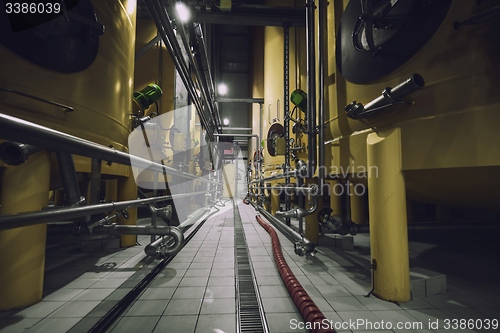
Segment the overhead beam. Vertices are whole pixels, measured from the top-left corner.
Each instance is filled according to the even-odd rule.
[[[262,5],[244,4],[232,7],[231,11],[223,12],[215,8],[208,10],[206,8],[197,8],[191,7],[191,11],[194,13],[193,18],[193,22],[229,25],[264,26],[278,26],[301,27],[305,27],[305,7],[279,7]],[[150,17],[143,5],[138,4],[138,8],[137,19],[149,19]]]

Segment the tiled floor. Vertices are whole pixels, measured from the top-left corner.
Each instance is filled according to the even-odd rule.
[[[365,297],[371,288],[369,265],[369,237],[365,235],[355,236],[355,251],[342,251],[319,246],[317,255],[310,260],[294,255],[292,244],[279,233],[285,259],[296,276],[325,315],[336,324],[339,332],[446,332],[445,319],[500,319],[500,287],[491,282],[498,272],[498,261],[488,253],[484,255],[491,277],[476,277],[476,281],[485,281],[485,283],[473,283],[463,277],[450,275],[450,262],[460,262],[462,266],[455,269],[463,271],[468,263],[458,261],[446,252],[440,253],[447,258],[448,293],[414,300],[402,305],[385,302],[373,297]],[[234,223],[232,206],[229,202],[219,213],[211,217],[194,237],[109,330],[109,332],[178,332],[228,333],[236,331],[234,256]],[[45,297],[42,302],[20,311],[0,312],[0,332],[87,332],[91,327],[147,274],[156,262],[143,254],[143,245],[121,250],[109,250],[84,254],[75,250],[69,242],[48,249]],[[302,319],[291,301],[274,265],[269,235],[255,220],[256,213],[252,207],[239,203],[238,208],[240,213],[252,263],[270,332],[307,332],[298,327]],[[429,251],[436,251],[434,245],[423,242],[412,242],[410,248],[412,264],[420,264]],[[456,255],[474,262],[478,261],[468,252]],[[423,326],[397,330],[398,323]],[[149,237],[139,237],[140,244],[147,245]],[[476,330],[459,329],[462,333]]]

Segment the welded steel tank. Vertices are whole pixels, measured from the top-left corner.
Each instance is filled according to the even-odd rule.
[[[367,76],[365,80],[351,73],[343,67],[349,65],[343,62],[339,31],[345,26],[346,13],[357,0],[340,2],[330,3],[328,10],[328,45],[334,45],[337,41],[337,50],[328,49],[327,98],[329,102],[327,110],[327,153],[330,167],[345,171],[349,167],[356,172],[367,166],[367,136],[371,133],[399,127],[401,131],[401,160],[408,196],[423,201],[449,205],[461,205],[492,208],[498,206],[498,189],[500,185],[500,156],[498,152],[500,138],[497,134],[497,127],[500,120],[500,96],[497,92],[500,88],[500,67],[497,62],[500,49],[500,24],[497,16],[472,25],[462,25],[457,28],[457,22],[462,22],[474,15],[491,9],[496,5],[494,1],[466,2],[456,0],[452,1],[432,2],[441,5],[442,17],[426,41],[419,41],[423,45],[407,59],[386,74]],[[371,117],[357,120],[348,118],[344,107],[354,101],[365,104],[380,96],[385,87],[395,87],[415,73],[420,74],[425,82],[425,87],[412,93],[405,102],[380,110]],[[399,45],[401,49],[413,47],[419,33],[418,29],[406,36],[406,42]],[[430,9],[426,14],[429,20],[438,14]],[[354,182],[367,182],[361,173],[359,179],[353,178]],[[361,69],[364,58],[360,57],[356,66]],[[354,32],[343,32],[351,38]],[[353,21],[358,20],[359,16],[353,15]]]
[[[44,103],[28,97],[5,91],[0,92],[0,106],[1,112],[108,146],[112,146],[121,151],[127,151],[127,139],[130,129],[131,98],[133,90],[136,0],[116,1],[96,1],[80,1],[74,9],[76,13],[69,15],[69,22],[49,22],[16,34],[13,38],[20,39],[16,43],[33,43],[33,48],[37,47],[43,51],[45,58],[41,60],[29,55],[24,58],[8,40],[0,46],[0,88],[10,89],[72,107],[74,111],[68,112],[64,108]],[[65,53],[66,57],[59,58],[53,54]],[[95,54],[83,51],[88,49],[95,50]],[[51,48],[60,48],[55,50],[47,50]],[[66,61],[63,65],[57,65]]]

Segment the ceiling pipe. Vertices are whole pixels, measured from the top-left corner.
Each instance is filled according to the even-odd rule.
[[[195,77],[197,78],[196,83],[203,96],[203,101],[215,123],[217,129],[220,128],[220,117],[214,117],[214,106],[212,102],[213,95],[211,96],[204,76],[200,69],[191,49],[189,42],[184,29],[183,25],[178,18],[177,11],[175,10],[175,6],[172,1],[170,1],[171,7],[170,5],[171,11],[175,13],[176,20],[177,24],[177,31],[181,38],[184,49],[186,53],[194,71]]]
[[[198,95],[193,85],[187,66],[184,61],[180,47],[177,41],[171,21],[167,12],[164,6],[155,0],[144,0],[147,7],[167,48],[183,82],[189,93],[195,105],[203,127],[206,131],[210,141],[213,141],[212,131],[210,126],[210,123],[203,111],[203,107]]]
[[[210,101],[213,109],[214,114],[212,114],[215,120],[215,124],[217,129],[221,127],[221,121],[217,103],[215,99],[214,84],[207,54],[206,50],[207,51],[204,39],[203,34],[202,28],[200,24],[194,24],[194,32],[196,39],[197,43],[198,53],[201,59],[201,63],[203,70],[203,79],[208,89],[208,93],[210,97]]]

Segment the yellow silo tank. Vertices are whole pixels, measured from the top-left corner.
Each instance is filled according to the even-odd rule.
[[[74,107],[74,112],[66,112],[63,108],[4,91],[0,93],[0,108],[1,112],[60,131],[67,133],[123,151],[127,151],[127,140],[129,132],[133,79],[136,0],[102,1],[96,0],[92,2],[98,20],[105,28],[104,34],[99,37],[99,46],[95,60],[90,66],[77,72],[67,74],[46,69],[27,61],[0,44],[0,87]],[[0,300],[0,311],[30,305],[41,300],[43,293],[45,234],[45,224],[0,231]],[[3,173],[0,214],[9,214],[36,210],[47,206],[49,188],[50,168],[54,168],[45,152],[39,152],[20,167],[6,166]],[[125,196],[136,198],[137,191],[133,179],[120,177],[118,184],[118,200],[123,200]],[[129,175],[130,167],[113,164],[109,166],[103,163],[102,173],[125,176]],[[75,157],[77,172],[90,172],[90,158]]]

